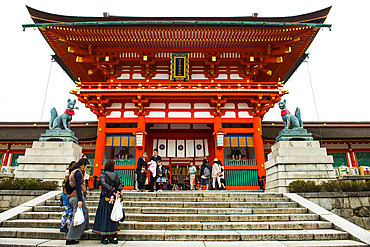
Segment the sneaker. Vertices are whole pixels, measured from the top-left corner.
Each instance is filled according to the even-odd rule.
[[[112,240],[108,241],[113,244],[118,244],[118,240],[115,236],[115,238],[112,238]]]
[[[109,243],[108,238],[103,238],[105,239],[101,240],[101,243],[105,245],[107,245]]]
[[[60,232],[67,233],[68,233],[68,228],[66,226],[62,228],[60,228]]]
[[[77,244],[80,242],[76,240],[66,240],[66,245],[72,245]]]

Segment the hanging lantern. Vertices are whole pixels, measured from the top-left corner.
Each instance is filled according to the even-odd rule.
[[[224,147],[224,133],[222,132],[218,132],[216,135],[216,141],[217,147]]]

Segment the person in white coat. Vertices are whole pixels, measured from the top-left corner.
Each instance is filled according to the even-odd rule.
[[[221,176],[220,178],[221,171],[221,167],[218,162],[218,160],[217,158],[214,159],[214,163],[212,167],[212,185],[214,190],[216,185],[216,179],[218,183],[218,187],[220,190],[221,186]]]

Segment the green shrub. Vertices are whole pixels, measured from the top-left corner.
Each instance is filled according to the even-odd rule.
[[[321,190],[321,186],[316,184],[314,181],[309,181],[298,180],[294,181],[289,184],[289,189],[291,193],[304,192],[318,192]]]
[[[40,179],[1,179],[0,182],[0,189],[7,190],[55,190],[58,186],[58,182],[56,181],[43,181]]]
[[[338,180],[331,180],[327,181],[323,181],[321,184],[321,187],[323,191],[330,192],[337,192],[341,191],[341,182]]]
[[[358,191],[362,191],[366,190],[366,183],[365,183],[362,181],[341,181],[341,191],[346,192]]]
[[[298,180],[291,182],[289,185],[289,189],[291,193],[308,192],[347,192],[366,191],[370,191],[370,181],[369,181],[365,183],[362,181],[344,181],[334,180],[324,181],[319,185],[318,185],[313,181],[309,181]]]

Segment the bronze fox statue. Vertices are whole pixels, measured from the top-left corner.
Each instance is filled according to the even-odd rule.
[[[281,110],[281,114],[284,124],[284,130],[286,130],[290,128],[303,128],[303,123],[301,119],[301,113],[299,108],[297,106],[295,113],[295,115],[293,115],[287,110],[286,105],[286,101],[284,98],[284,101],[279,100],[279,107]]]
[[[74,114],[74,109],[78,109],[78,107],[75,107],[76,101],[77,100],[72,101],[68,98],[67,104],[67,108],[65,112],[59,116],[54,106],[50,111],[51,113],[51,117],[49,125],[50,130],[59,130],[64,128],[66,130],[70,130],[70,125],[72,118]]]

